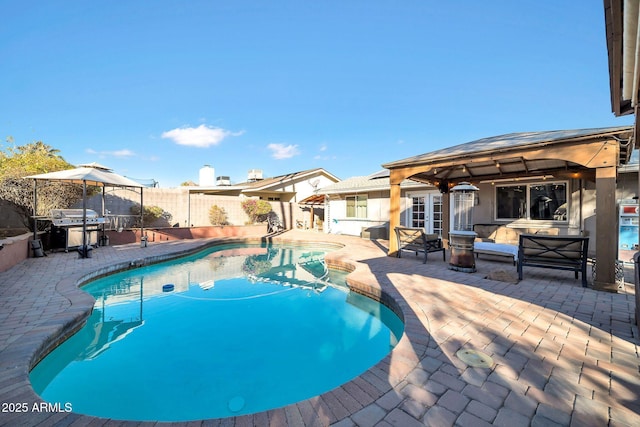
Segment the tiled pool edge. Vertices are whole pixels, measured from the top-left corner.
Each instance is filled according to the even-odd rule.
[[[214,238],[192,244],[189,248],[161,254],[143,257],[101,266],[95,270],[88,272],[84,271],[59,280],[54,287],[56,291],[70,302],[70,306],[28,332],[28,340],[18,345],[18,350],[27,357],[20,358],[29,362],[15,366],[15,373],[0,383],[0,398],[4,401],[28,402],[29,408],[43,402],[33,389],[29,380],[29,371],[44,357],[57,346],[82,327],[92,310],[95,300],[80,288],[83,284],[102,276],[190,255],[211,247],[236,243],[261,243],[267,240],[257,237]],[[305,425],[327,425],[340,421],[375,401],[384,394],[390,391],[421,361],[409,344],[405,325],[405,332],[393,351],[377,364],[361,375],[347,383],[321,395],[280,408],[260,413],[228,418],[205,420],[210,421],[223,420],[238,425],[251,425],[258,419],[282,420],[283,424],[296,425],[301,422]],[[377,286],[370,286],[351,278],[357,276],[359,262],[338,257],[328,263],[331,267],[350,271],[349,284],[355,291],[366,295],[387,305],[406,321],[402,308],[393,298]],[[54,414],[47,412],[24,414],[28,420],[15,413],[10,419],[2,420],[2,424],[34,425],[41,422],[52,423],[66,421],[102,425],[114,420],[60,411]],[[291,239],[277,238],[273,243],[310,244],[323,243],[337,248],[345,246],[326,241]],[[405,363],[390,363],[393,355],[404,359]],[[138,421],[117,421],[125,425],[139,425]],[[345,410],[345,402],[350,402],[351,410]],[[12,382],[9,388],[4,382]],[[4,398],[5,392],[12,397]]]

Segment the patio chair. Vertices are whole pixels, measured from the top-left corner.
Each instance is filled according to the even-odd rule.
[[[396,234],[398,245],[397,257],[400,258],[403,250],[415,252],[416,256],[420,253],[424,253],[424,258],[423,263],[427,262],[428,253],[437,252],[442,252],[443,256],[443,261],[446,261],[445,249],[440,238],[437,234],[425,234],[422,228],[400,227],[395,227]]]
[[[281,231],[283,231],[285,228],[282,222],[279,217],[276,213],[272,211],[267,214],[267,233],[269,234]]]

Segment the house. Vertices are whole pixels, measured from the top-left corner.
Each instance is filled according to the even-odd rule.
[[[263,178],[260,170],[250,170],[247,181],[242,183],[218,185],[207,187],[200,186],[194,187],[187,187],[190,192],[204,194],[249,197],[256,197],[262,200],[286,202],[298,202],[314,194],[320,189],[341,180],[321,167],[268,178]]]
[[[453,185],[467,181],[479,187],[478,207],[474,213],[474,222],[502,224],[513,227],[539,228],[550,227],[558,228],[561,234],[575,234],[590,235],[590,253],[596,260],[594,288],[616,291],[615,272],[618,249],[618,215],[616,198],[619,167],[629,163],[633,146],[633,128],[628,126],[603,128],[517,133],[486,138],[384,164],[390,172],[390,230],[401,224],[402,200],[402,183],[408,179],[437,186],[445,195]],[[451,204],[449,197],[443,197],[443,230],[450,230]],[[537,196],[554,199],[554,206],[537,206]],[[396,238],[390,236],[390,256],[397,252]],[[622,196],[628,198],[637,195],[637,186],[629,186],[628,193]]]
[[[325,218],[324,231],[328,233],[353,235],[365,237],[388,239],[390,189],[388,169],[366,176],[353,177],[323,188],[319,192],[323,197],[325,209]],[[401,203],[402,217],[402,223],[413,227],[425,227],[428,232],[442,233],[441,195],[437,188],[432,185],[409,180],[404,180],[401,185],[402,197]]]
[[[640,35],[639,18],[640,6],[637,1],[611,0],[604,0],[604,5],[607,47],[608,53],[611,103],[612,110],[615,116],[634,115],[634,135],[638,135],[639,128],[637,118],[640,95],[640,57],[637,53],[640,45]],[[637,272],[635,286],[636,302],[636,324],[640,328],[640,285]],[[637,136],[634,143],[636,148],[640,147]]]
[[[144,192],[144,206],[156,206],[164,210],[165,223],[147,224],[151,226],[210,226],[209,210],[215,205],[224,209],[228,217],[229,223],[233,225],[244,225],[248,219],[241,207],[241,202],[247,198],[255,198],[269,202],[289,229],[293,224],[306,218],[307,206],[300,206],[298,202],[312,195],[325,186],[338,182],[339,178],[321,168],[316,168],[274,177],[263,178],[261,172],[254,170],[250,171],[247,181],[242,183],[234,184],[218,181],[219,185],[203,186],[186,186],[174,188],[146,188]],[[105,207],[113,221],[117,220],[126,225],[130,207],[141,199],[135,192],[115,189],[106,195]],[[97,197],[90,199],[88,207],[99,211],[101,200]],[[316,210],[315,215],[319,217],[323,216],[322,210]]]

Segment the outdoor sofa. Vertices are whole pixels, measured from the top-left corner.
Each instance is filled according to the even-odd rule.
[[[558,235],[560,231],[556,228],[521,228],[509,227],[503,224],[476,224],[472,227],[477,234],[474,244],[474,252],[478,259],[480,254],[509,258],[515,266],[518,259],[518,255],[519,235],[524,234],[549,235]]]

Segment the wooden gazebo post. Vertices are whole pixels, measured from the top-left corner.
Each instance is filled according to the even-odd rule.
[[[617,169],[615,163],[613,167],[596,168],[596,234],[597,244],[595,247],[595,257],[596,261],[595,270],[595,279],[593,285],[594,289],[612,292],[617,292],[616,276],[617,246],[617,231],[615,226],[618,220],[616,217],[616,179]]]
[[[388,256],[397,256],[398,246],[397,239],[395,231],[395,227],[400,226],[400,206],[401,192],[400,185],[404,178],[402,171],[394,169],[390,171],[390,195],[389,238],[389,247]]]

